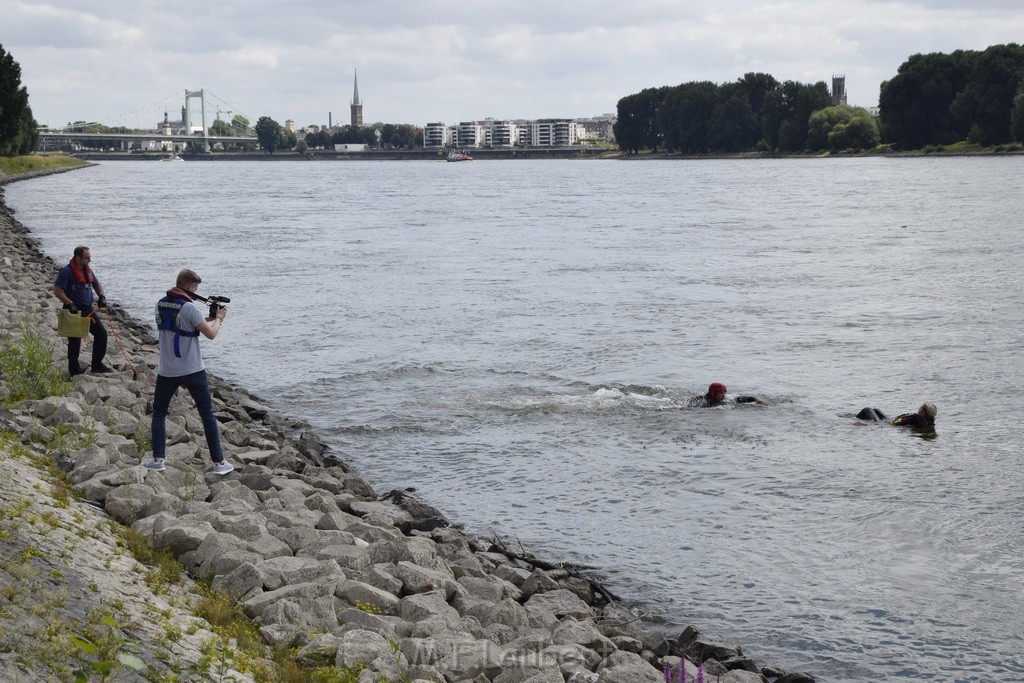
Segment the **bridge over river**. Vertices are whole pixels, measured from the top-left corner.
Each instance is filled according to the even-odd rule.
[[[209,145],[215,143],[229,143],[258,144],[257,138],[253,136],[222,136],[195,134],[191,135],[172,134],[168,135],[156,133],[132,133],[124,134],[102,133],[82,133],[47,131],[40,131],[39,136],[44,150],[48,149],[47,142],[54,142],[66,140],[107,140],[126,143],[151,141],[188,143],[203,142],[205,151],[209,151]]]

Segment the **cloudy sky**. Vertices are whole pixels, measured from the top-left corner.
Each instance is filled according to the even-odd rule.
[[[911,54],[971,49],[1024,40],[1024,14],[1019,0],[554,0],[501,3],[457,0],[0,0],[0,43],[20,64],[36,120],[55,127],[76,120],[149,128],[167,112],[178,119],[186,90],[206,90],[211,121],[217,108],[256,119],[265,115],[306,125],[348,121],[354,71],[358,73],[365,122],[413,123],[498,118],[584,117],[614,112],[619,98],[642,89],[699,80],[728,83],[751,71],[769,73],[780,80],[831,83],[832,74],[845,74],[850,104],[876,106],[880,87]]]

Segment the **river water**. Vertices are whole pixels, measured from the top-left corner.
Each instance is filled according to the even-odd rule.
[[[740,644],[759,661],[816,674],[822,680],[1019,680],[1024,678],[1024,433],[1017,416],[1024,376],[1021,315],[1024,310],[1024,157],[994,158],[683,161],[296,162],[121,162],[7,186],[7,201],[58,262],[86,243],[110,297],[144,320],[180,267],[191,266],[205,279],[200,292],[232,297],[223,333],[203,346],[210,370],[250,388],[284,411],[308,418],[378,491],[410,486],[471,532],[502,536],[540,555],[593,565],[607,587],[675,630],[689,624]],[[857,426],[851,415],[867,404],[897,415],[928,400],[938,404],[937,437],[928,439],[887,425]],[[768,398],[770,406],[687,410],[683,404],[713,381]]]

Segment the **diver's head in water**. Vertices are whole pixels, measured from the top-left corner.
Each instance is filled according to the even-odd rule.
[[[709,405],[719,405],[724,403],[727,392],[726,386],[722,383],[718,382],[714,382],[709,385],[706,397]]]

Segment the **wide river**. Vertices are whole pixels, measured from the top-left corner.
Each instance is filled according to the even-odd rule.
[[[504,538],[541,556],[592,565],[605,585],[674,632],[688,624],[739,644],[758,661],[816,674],[822,680],[1010,681],[1024,679],[1024,425],[1019,415],[1024,387],[1024,157],[692,161],[262,162],[119,162],[7,186],[7,202],[59,263],[85,243],[111,298],[145,321],[181,266],[203,275],[202,293],[232,298],[223,334],[203,344],[209,368],[318,427],[335,450],[381,491],[410,486],[471,532]],[[928,439],[889,425],[857,426],[852,414],[870,404],[894,416],[925,401],[938,404],[937,437]],[[684,401],[714,381],[769,399],[771,405],[689,410]]]

